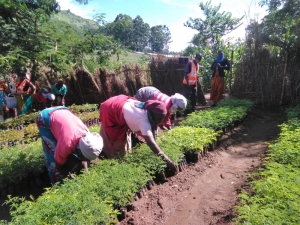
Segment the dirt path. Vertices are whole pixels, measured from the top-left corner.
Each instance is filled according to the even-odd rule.
[[[267,109],[255,108],[244,121],[243,124],[237,127],[231,132],[223,136],[218,147],[214,151],[210,152],[197,163],[189,166],[176,176],[169,178],[168,182],[155,186],[150,190],[140,199],[133,203],[133,210],[127,212],[126,217],[119,225],[129,224],[140,225],[158,224],[171,225],[196,225],[219,224],[232,224],[231,219],[237,214],[232,207],[238,203],[238,195],[245,186],[247,182],[249,174],[257,169],[261,164],[267,149],[265,142],[270,142],[276,139],[279,132],[278,124],[281,124],[284,120],[283,114],[276,109]]]

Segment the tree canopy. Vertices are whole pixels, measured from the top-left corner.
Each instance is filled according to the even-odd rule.
[[[183,26],[189,27],[198,31],[199,33],[193,38],[192,43],[197,46],[202,46],[206,44],[214,45],[218,37],[221,37],[231,32],[236,29],[241,25],[241,21],[244,17],[238,18],[233,18],[231,13],[225,12],[220,13],[221,3],[217,6],[211,6],[211,0],[205,3],[201,2],[199,6],[204,15],[205,19],[199,18],[194,18],[196,19],[190,18]]]

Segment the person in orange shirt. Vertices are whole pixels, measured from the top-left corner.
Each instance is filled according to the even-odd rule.
[[[195,112],[196,111],[197,95],[198,78],[199,67],[200,68],[199,64],[203,56],[199,53],[197,53],[194,59],[189,61],[186,65],[184,72],[185,74],[183,80],[183,96],[188,100],[190,100],[191,108],[192,106],[192,111]],[[205,99],[203,94],[201,95],[203,95],[202,99]]]
[[[23,71],[18,73],[18,80],[16,84],[16,93],[15,93],[17,100],[17,116],[22,115],[31,111],[32,107],[32,97],[31,95],[35,93],[36,89],[36,87],[32,84],[28,78],[28,77],[27,73]]]

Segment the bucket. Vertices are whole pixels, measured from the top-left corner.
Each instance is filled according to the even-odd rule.
[[[15,96],[10,94],[9,93],[8,97],[5,98],[6,102],[8,108],[16,108],[17,106],[17,100]]]
[[[16,93],[16,84],[14,83],[10,83],[9,86],[11,93]]]

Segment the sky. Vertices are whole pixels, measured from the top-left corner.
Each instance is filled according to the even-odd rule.
[[[79,4],[74,0],[57,0],[62,10],[69,10],[73,13],[84,18],[92,19],[95,14],[104,13],[106,22],[113,22],[118,14],[124,14],[128,15],[133,19],[139,16],[143,19],[144,23],[148,23],[150,27],[158,25],[166,25],[169,29],[171,33],[172,41],[169,46],[169,51],[179,52],[184,50],[189,44],[194,34],[199,32],[184,26],[184,23],[191,19],[201,18],[205,18],[199,6],[201,0],[89,0],[88,5]],[[261,8],[258,4],[260,0],[211,0],[211,5],[214,6],[221,4],[220,13],[225,12],[230,12],[234,18],[238,18],[245,16],[240,27],[225,37],[225,39],[229,39],[233,42],[238,38],[245,38],[245,27],[251,19],[259,20],[266,15],[266,8]],[[209,0],[201,2],[207,2]]]

